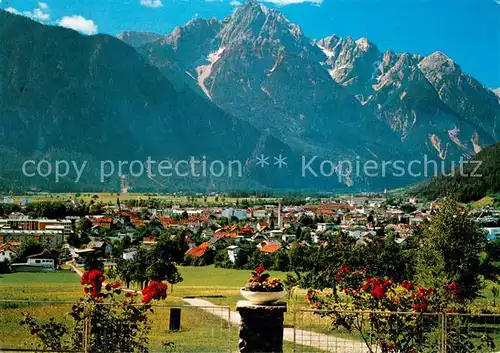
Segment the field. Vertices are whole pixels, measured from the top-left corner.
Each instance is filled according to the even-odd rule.
[[[493,205],[495,198],[490,196],[486,196],[479,200],[472,203],[473,207],[476,208],[482,208]]]
[[[66,201],[74,199],[83,200],[84,202],[88,202],[93,199],[101,202],[105,204],[115,204],[118,196],[121,201],[157,199],[165,201],[170,201],[177,205],[188,205],[192,203],[188,201],[188,196],[181,196],[158,194],[132,193],[83,193],[79,194],[71,193],[51,193],[49,194],[35,194],[16,196],[14,197],[14,201],[18,203],[25,199],[30,199],[34,202],[51,201]],[[226,204],[231,204],[236,203],[237,199],[240,202],[247,200],[251,202],[256,200],[256,198],[235,198],[218,196],[216,202],[216,196],[207,196],[206,201],[203,196],[196,199],[196,203],[203,205],[211,205],[223,203]],[[270,202],[277,199],[271,198],[259,198],[259,200],[269,201]],[[96,194],[99,198],[94,198]]]

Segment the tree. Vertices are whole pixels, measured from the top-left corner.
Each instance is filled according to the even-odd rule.
[[[281,250],[274,253],[274,260],[273,269],[275,270],[284,272],[288,271],[289,267],[289,257],[288,255],[285,251]]]
[[[78,235],[74,233],[73,233],[69,235],[66,240],[69,245],[75,248],[79,248],[81,245],[81,241]]]
[[[80,236],[81,245],[86,244],[90,241],[89,235],[90,236],[92,228],[92,223],[87,217],[83,217],[79,220],[77,228],[77,232]]]
[[[28,240],[24,242],[23,241],[19,248],[16,252],[16,254],[13,260],[14,263],[24,263],[27,261],[27,257],[33,255],[41,253],[44,249],[44,248],[38,241]]]
[[[84,267],[85,271],[97,270],[102,271],[104,270],[104,264],[98,257],[95,253],[89,253],[91,254],[87,255],[84,261]]]
[[[155,246],[149,251],[148,262],[146,273],[148,280],[159,281],[165,280],[172,284],[178,283],[182,281],[182,277],[178,271],[173,261],[185,253],[179,254],[176,242],[170,241],[170,239],[161,238]],[[182,260],[182,257],[179,259]]]
[[[480,278],[480,255],[485,247],[486,238],[481,230],[469,216],[466,210],[461,207],[452,197],[446,197],[444,204],[444,209],[432,216],[429,223],[424,225],[421,237],[421,246],[423,251],[417,251],[416,279],[420,285],[431,287],[439,287],[447,283],[456,282],[460,289],[460,299],[465,300],[472,300],[477,297],[482,286]]]
[[[298,225],[295,233],[296,237],[296,240],[302,240],[302,228],[299,226]]]
[[[125,283],[126,284],[126,288],[129,288],[131,282],[133,277],[133,272],[132,274],[133,269],[131,265],[131,261],[128,261],[122,258],[118,258],[116,261],[117,265],[116,270],[118,277],[122,279]]]

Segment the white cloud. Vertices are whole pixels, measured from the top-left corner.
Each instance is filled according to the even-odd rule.
[[[79,15],[74,15],[72,16],[66,16],[62,18],[57,22],[60,26],[72,29],[88,35],[91,35],[97,33],[98,27],[92,20],[86,19]]]
[[[311,3],[318,6],[322,4],[323,2],[323,0],[260,0],[264,2],[272,3],[278,6],[283,6],[296,4],[307,3]]]
[[[156,8],[163,7],[163,5],[162,0],[141,0],[140,3],[141,5],[152,8]]]
[[[5,11],[15,14],[20,15],[20,12],[14,8],[10,7],[5,9],[7,10]]]
[[[236,7],[242,5],[242,3],[240,1],[236,0],[232,0],[230,3],[231,6],[235,6]]]
[[[38,21],[43,22],[50,20],[49,8],[47,3],[43,2],[39,2],[37,8],[36,8],[31,11],[24,11],[22,14],[25,16]]]
[[[500,0],[494,0],[495,3],[500,5]]]

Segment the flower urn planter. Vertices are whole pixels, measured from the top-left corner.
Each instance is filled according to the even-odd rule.
[[[286,296],[286,290],[275,292],[265,292],[249,291],[242,288],[240,290],[241,295],[251,303],[257,305],[270,304],[277,301],[282,298]]]

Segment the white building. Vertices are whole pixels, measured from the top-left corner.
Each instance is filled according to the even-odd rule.
[[[338,227],[336,224],[332,223],[319,223],[318,222],[316,231],[321,232],[327,231],[328,230],[337,229]]]
[[[228,255],[229,259],[233,264],[236,263],[236,259],[240,250],[240,248],[236,245],[232,245],[227,247]]]
[[[241,220],[247,218],[247,214],[246,210],[230,208],[226,208],[228,209],[224,209],[221,214],[222,217],[230,218],[235,217],[239,220]]]
[[[489,240],[493,240],[500,236],[500,227],[486,227],[484,228],[483,228],[486,232]]]
[[[5,249],[1,244],[0,246],[0,263],[3,262],[9,262],[14,258],[15,254],[14,252],[8,249]]]
[[[122,257],[125,260],[132,260],[137,252],[137,249],[128,249],[123,252]]]

